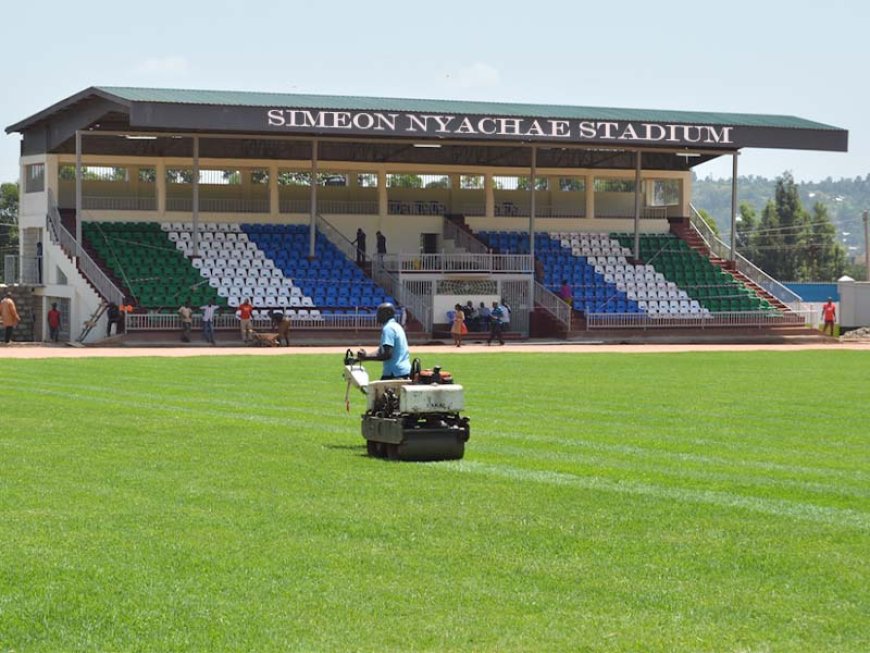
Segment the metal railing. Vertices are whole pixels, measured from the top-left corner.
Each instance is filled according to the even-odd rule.
[[[199,198],[199,211],[205,213],[270,213],[270,202],[268,198],[250,199],[224,198]],[[169,211],[190,213],[193,209],[193,199],[184,197],[166,197],[166,210]]]
[[[383,256],[383,265],[390,271],[399,271],[403,273],[497,273],[531,274],[533,269],[532,257],[527,254],[421,254],[415,255],[401,254]]]
[[[565,301],[538,282],[534,283],[534,303],[542,308],[552,315],[567,331],[571,331],[571,326],[572,308]]]
[[[802,298],[756,266],[738,252],[734,258],[737,270],[775,298],[797,311],[802,310]],[[725,260],[731,260],[731,248],[716,235],[693,205],[691,207],[690,224],[705,243],[711,253]]]
[[[300,317],[291,317],[291,326],[298,329],[369,330],[376,330],[380,329],[375,316],[368,311],[364,313],[352,314],[334,314]],[[152,313],[131,313],[124,318],[126,331],[140,331],[181,330],[180,316],[176,314]],[[215,330],[238,330],[240,326],[238,318],[234,315],[215,315],[214,326]],[[252,325],[254,329],[270,332],[273,328],[270,318],[258,317],[252,319]],[[193,315],[193,329],[202,329],[202,315]]]
[[[4,255],[3,282],[7,284],[19,284],[42,285],[42,280],[40,279],[39,268],[40,261],[38,257],[21,257],[17,255]]]
[[[381,259],[376,259],[372,266],[372,278],[378,285],[387,290],[389,294],[397,300],[399,304],[411,313],[417,321],[421,323],[425,331],[432,332],[433,316],[431,301],[431,294],[427,296],[418,295],[401,283],[397,274],[387,269]]]
[[[93,196],[82,196],[82,208],[89,210],[133,211],[155,211],[157,208],[157,197]]]
[[[102,270],[86,251],[82,248],[78,255],[78,270],[93,286],[96,290],[106,301],[121,305],[124,301],[125,295]],[[70,258],[76,256],[77,250],[76,238],[66,229],[62,223],[60,215],[50,190],[48,196],[47,230],[53,243],[59,245]]]
[[[456,247],[463,250],[467,253],[476,254],[490,254],[491,250],[480,241],[464,230],[459,227],[454,221],[444,218],[442,235],[444,240],[453,240]]]
[[[323,200],[317,199],[317,213],[356,215],[379,215],[379,204],[377,200]],[[311,204],[309,199],[279,199],[279,213],[301,213],[306,214],[310,213]]]
[[[357,256],[357,246],[337,229],[319,213],[316,216],[316,228],[322,232],[332,244],[336,246],[349,260],[355,261]],[[366,255],[366,260],[370,260],[370,256]]]
[[[667,328],[696,328],[767,327],[804,325],[811,319],[810,311],[799,311],[788,313],[782,313],[778,311],[736,311],[701,314],[657,315],[634,313],[586,313],[587,329],[631,328],[636,329]]]

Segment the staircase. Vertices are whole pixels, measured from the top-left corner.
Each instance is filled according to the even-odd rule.
[[[780,300],[768,292],[735,268],[731,262],[712,254],[702,238],[692,226],[690,220],[683,218],[669,218],[670,232],[686,242],[690,247],[704,256],[714,265],[729,273],[733,277],[758,296],[764,299],[779,311],[785,313],[790,311],[789,307]]]

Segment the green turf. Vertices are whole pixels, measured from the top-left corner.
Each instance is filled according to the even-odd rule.
[[[801,652],[870,650],[870,513],[868,397],[870,353],[849,351],[662,354],[528,354],[502,352],[477,355],[425,355],[424,364],[442,363],[465,386],[473,433],[464,461],[432,464],[392,463],[365,457],[359,430],[362,396],[353,394],[352,415],[344,414],[340,356],[0,361],[0,652],[13,651],[666,651]]]

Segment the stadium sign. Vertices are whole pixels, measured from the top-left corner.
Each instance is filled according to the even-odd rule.
[[[271,108],[266,111],[266,125],[268,129],[302,133],[316,132],[402,136],[410,137],[498,139],[560,140],[564,141],[642,145],[647,144],[682,146],[733,146],[733,126],[724,126],[646,122],[604,121],[457,115],[453,114],[291,109]]]

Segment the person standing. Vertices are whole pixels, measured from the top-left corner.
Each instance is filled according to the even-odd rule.
[[[381,231],[376,231],[376,246],[377,254],[381,257],[386,254],[386,239]]]
[[[245,298],[242,303],[239,305],[237,313],[240,320],[241,337],[243,342],[246,343],[250,340],[252,332],[252,321],[253,307],[250,302],[250,298]]]
[[[484,302],[480,302],[478,310],[478,315],[480,320],[481,326],[481,330],[484,332],[488,332],[490,329],[490,322],[491,310]]]
[[[192,311],[189,300],[182,304],[178,310],[181,320],[181,327],[182,331],[181,340],[186,343],[190,342],[190,336],[192,328]]]
[[[286,347],[290,347],[289,335],[291,324],[291,319],[279,311],[273,311],[271,314],[272,327],[277,329],[279,347],[283,341]]]
[[[110,302],[107,309],[107,327],[106,336],[107,338],[111,336],[112,325],[114,324],[116,328],[116,335],[119,331],[120,311],[117,304],[113,302]]]
[[[21,319],[19,315],[14,301],[11,294],[7,293],[4,298],[0,301],[0,320],[4,327],[4,342],[9,344],[12,340],[13,329],[20,323]]]
[[[830,328],[830,336],[833,337],[836,318],[836,308],[831,298],[829,296],[827,303],[824,304],[822,308],[823,319],[824,323],[822,331],[824,333],[828,333]]]
[[[37,241],[36,246],[36,260],[37,276],[38,284],[42,286],[43,280],[43,245],[41,241]]]
[[[493,340],[497,339],[501,345],[505,345],[502,334],[502,321],[504,310],[497,301],[493,301],[490,313],[490,334],[486,344],[491,345]]]
[[[384,303],[378,306],[376,318],[382,326],[380,345],[376,353],[369,356],[363,348],[357,352],[357,360],[361,362],[369,360],[383,361],[383,368],[381,380],[402,379],[410,378],[411,366],[407,338],[403,328],[396,319],[396,309],[391,303]]]
[[[51,308],[47,314],[47,321],[49,329],[49,336],[52,342],[57,343],[59,339],[59,333],[61,326],[61,314],[57,307],[57,302],[51,304]]]
[[[366,250],[366,234],[361,227],[357,229],[356,238],[353,242],[356,246],[356,264],[361,265],[365,264]]]
[[[214,318],[218,308],[213,301],[209,301],[209,303],[204,306],[200,307],[202,311],[202,320],[203,336],[208,343],[212,345],[216,345],[214,333]]]
[[[463,334],[467,332],[465,313],[462,306],[457,303],[454,308],[454,314],[451,329],[451,334],[456,347],[461,347]]]

